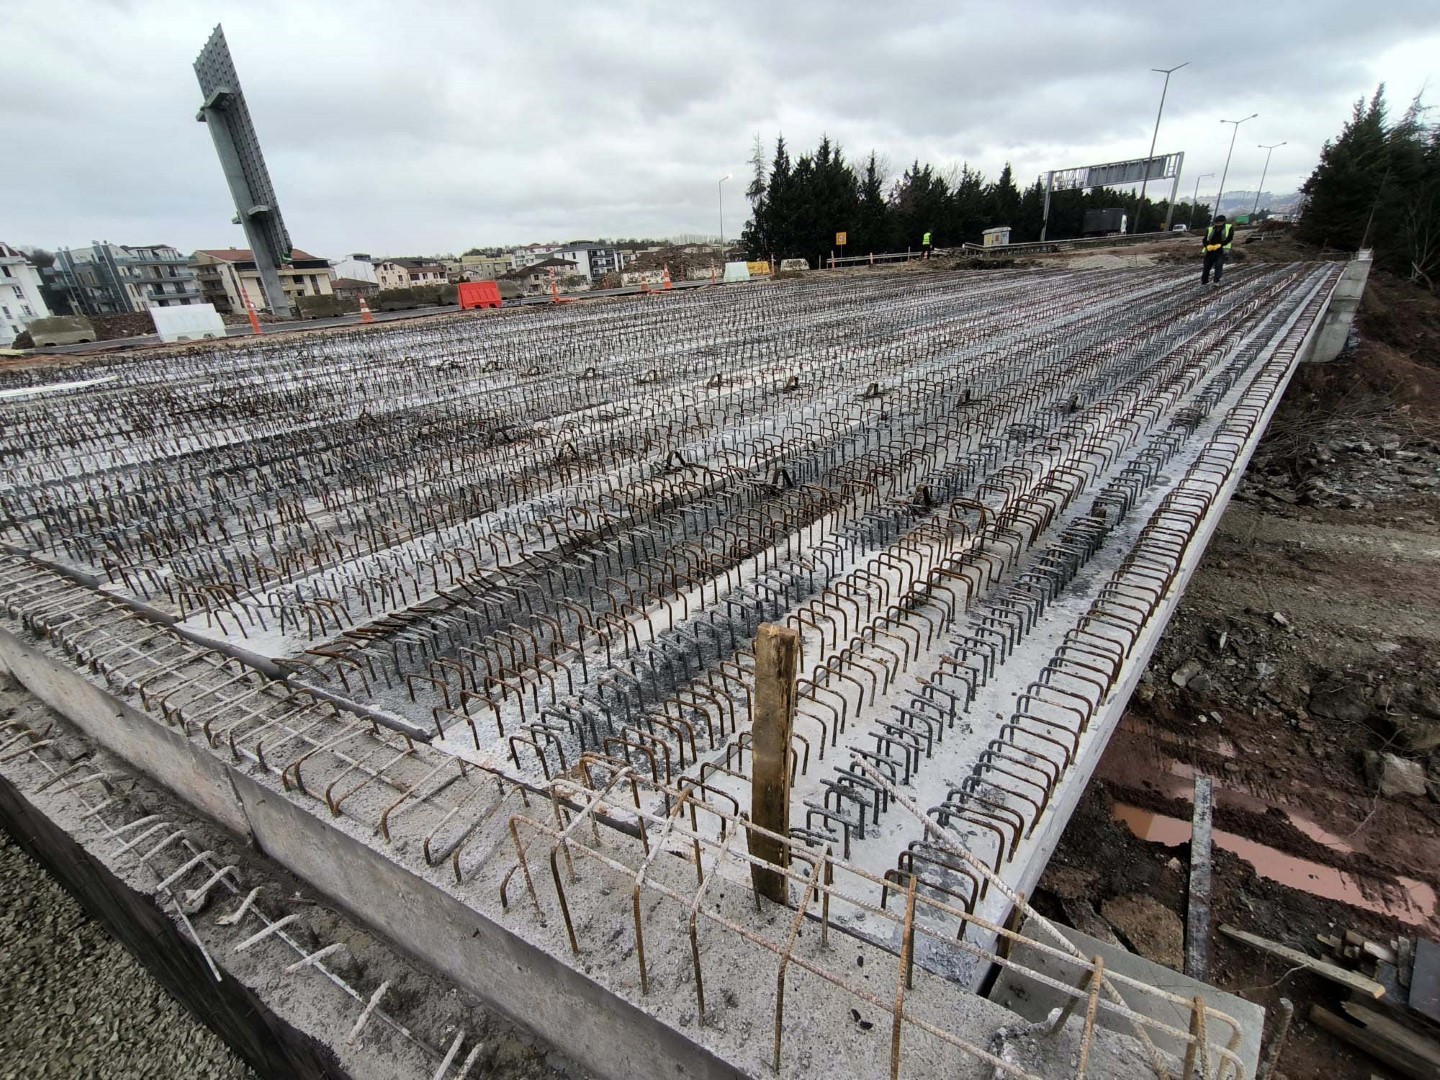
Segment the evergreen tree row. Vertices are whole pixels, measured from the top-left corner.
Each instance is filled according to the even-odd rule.
[[[1044,181],[1038,180],[1021,192],[1008,163],[994,182],[966,164],[942,172],[916,161],[895,180],[873,151],[858,169],[846,159],[840,147],[824,136],[816,150],[793,160],[782,135],[768,164],[758,136],[751,161],[752,177],[746,192],[752,210],[741,241],[753,257],[806,258],[814,265],[836,252],[836,232],[847,232],[846,255],[857,255],[918,249],[927,231],[940,248],[981,242],[983,229],[1009,225],[1013,244],[1040,239],[1044,202]],[[1062,239],[1080,236],[1086,209],[1124,208],[1133,222],[1138,206],[1138,193],[1099,188],[1052,193],[1047,238]],[[1210,222],[1209,205],[1178,204],[1173,222],[1198,228]],[[1162,229],[1168,210],[1168,201],[1146,198],[1141,229]]]
[[[1369,100],[1357,100],[1352,116],[1338,137],[1326,143],[1318,165],[1301,189],[1306,199],[1297,235],[1306,242],[1346,250],[1373,247],[1377,265],[1434,289],[1440,276],[1440,125],[1427,124],[1418,96],[1398,122],[1388,121],[1383,83]]]

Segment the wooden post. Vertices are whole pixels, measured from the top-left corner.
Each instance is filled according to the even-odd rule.
[[[752,823],[783,836],[788,836],[790,799],[790,749],[796,701],[796,676],[800,645],[799,634],[792,628],[766,623],[759,627],[755,643],[756,680],[754,718],[752,729]],[[788,883],[784,875],[752,863],[752,879],[756,893],[780,904],[788,904]],[[750,855],[783,868],[788,868],[789,848],[777,840],[751,832],[748,837]]]
[[[1187,976],[1202,981],[1207,978],[1209,948],[1212,858],[1213,785],[1210,777],[1196,776],[1194,784],[1194,808],[1192,826],[1184,971]]]

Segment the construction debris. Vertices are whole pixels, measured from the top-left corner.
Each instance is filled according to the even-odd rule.
[[[1223,924],[1218,931],[1228,937],[1287,960],[1359,993],[1377,999],[1385,996],[1386,988],[1381,983],[1326,961],[1312,957],[1289,946]]]
[[[1387,1016],[1351,1002],[1345,1002],[1344,1011],[1359,1023],[1351,1023],[1319,1005],[1312,1006],[1309,1016],[1310,1020],[1326,1031],[1359,1048],[1412,1080],[1433,1080],[1440,1072],[1440,1041],[1403,1026]]]
[[[1391,797],[1408,795],[1423,796],[1427,792],[1425,768],[1420,763],[1402,758],[1390,752],[1368,751],[1365,756],[1365,767],[1368,781],[1382,796]]]

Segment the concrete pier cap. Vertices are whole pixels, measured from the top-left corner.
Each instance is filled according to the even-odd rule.
[[[1310,362],[1321,363],[1334,362],[1341,354],[1347,345],[1354,322],[1373,264],[1373,250],[1361,249],[1347,262],[1333,293],[1313,348],[1305,359]]]

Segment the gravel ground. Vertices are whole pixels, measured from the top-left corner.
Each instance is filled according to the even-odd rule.
[[[215,1034],[194,1019],[36,863],[0,831],[0,1078],[142,1077],[251,1078],[254,1074]]]

